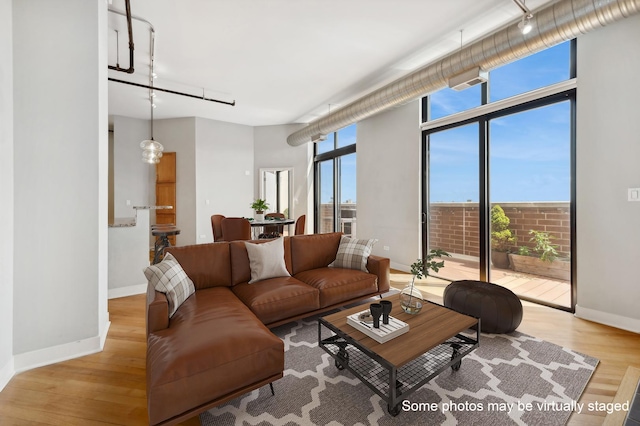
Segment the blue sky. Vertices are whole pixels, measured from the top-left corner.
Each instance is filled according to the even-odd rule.
[[[523,201],[568,201],[570,197],[570,106],[568,101],[492,120],[489,127],[490,147],[490,196],[492,202]],[[435,202],[447,202],[478,201],[478,126],[476,123],[432,134],[430,142],[430,201]],[[490,72],[490,100],[495,101],[569,79],[569,43],[567,42]],[[435,119],[480,105],[480,86],[475,86],[459,93],[449,89],[441,90],[431,96],[431,118]]]
[[[490,194],[492,202],[521,201],[568,201],[570,197],[570,107],[568,101],[533,110],[492,120],[490,124]],[[478,124],[473,124],[432,134],[430,145],[430,201],[435,202],[449,202],[478,201]],[[569,79],[570,42],[562,44],[494,70],[490,74],[490,102],[502,99]],[[431,120],[475,107],[480,105],[480,85],[458,92],[445,88],[431,95]],[[342,157],[342,201],[351,200],[356,202],[356,155]],[[332,196],[333,168],[328,161],[322,167],[321,202],[328,202]],[[338,148],[356,142],[356,124],[338,131]],[[334,142],[332,133],[325,142],[318,144],[318,154],[332,149]]]

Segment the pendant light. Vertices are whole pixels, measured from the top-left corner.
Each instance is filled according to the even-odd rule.
[[[151,134],[151,138],[140,143],[140,147],[143,149],[142,156],[142,161],[151,164],[155,164],[159,163],[162,156],[162,152],[165,148],[160,143],[154,140],[153,133],[153,111],[155,106],[152,100],[150,100],[151,108],[151,120],[150,124]]]
[[[150,110],[150,114],[151,118],[150,123],[150,132],[151,138],[140,143],[140,147],[142,148],[142,161],[151,164],[156,164],[160,162],[164,148],[160,143],[154,140],[153,131],[153,112],[156,106],[154,102],[155,94],[153,87],[153,81],[157,76],[154,70],[154,33],[152,33],[151,42],[151,46],[150,53],[151,51],[150,71],[149,82],[150,90],[149,94]]]

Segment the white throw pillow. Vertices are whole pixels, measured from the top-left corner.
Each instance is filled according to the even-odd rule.
[[[335,260],[329,265],[330,267],[352,269],[360,270],[365,272],[369,272],[366,267],[369,255],[371,254],[373,245],[379,240],[375,239],[356,239],[345,236],[342,236]]]
[[[251,277],[249,284],[270,278],[290,276],[290,274],[287,270],[284,258],[284,238],[279,238],[272,241],[260,244],[245,242],[250,263]]]
[[[179,307],[189,296],[195,292],[195,288],[193,282],[188,277],[179,263],[170,253],[166,253],[164,258],[160,263],[147,267],[144,271],[145,276],[154,288],[158,291],[166,294],[169,305],[169,317],[171,318]]]

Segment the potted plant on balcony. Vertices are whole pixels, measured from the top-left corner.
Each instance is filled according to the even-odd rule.
[[[559,246],[552,243],[551,240],[555,237],[547,232],[534,230],[529,230],[530,237],[529,242],[533,244],[532,248],[525,246],[520,246],[517,253],[509,254],[511,265],[514,271],[544,276],[568,281],[570,278],[570,262],[565,258],[561,258],[557,250]]]
[[[413,275],[411,283],[402,290],[400,296],[401,307],[406,313],[413,314],[419,313],[423,304],[423,297],[421,292],[415,288],[415,278],[420,279],[424,276],[430,276],[429,271],[438,272],[440,268],[444,267],[444,261],[441,257],[451,257],[451,255],[445,251],[440,249],[431,249],[428,255],[423,259],[419,259],[411,265],[411,274]],[[439,258],[440,261],[434,260]]]
[[[511,246],[514,242],[515,238],[509,228],[510,220],[500,205],[496,204],[491,208],[491,260],[494,267],[505,269],[509,269],[509,260],[508,253]]]
[[[255,211],[255,219],[256,221],[260,221],[264,220],[264,213],[269,207],[266,201],[266,200],[261,199],[257,199],[251,204],[251,208]]]

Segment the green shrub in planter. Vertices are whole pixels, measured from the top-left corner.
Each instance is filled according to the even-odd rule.
[[[500,205],[497,204],[492,207],[490,214],[491,214],[491,246],[493,250],[501,252],[507,252],[510,246],[514,243],[515,239],[510,229],[509,230],[510,220]]]

